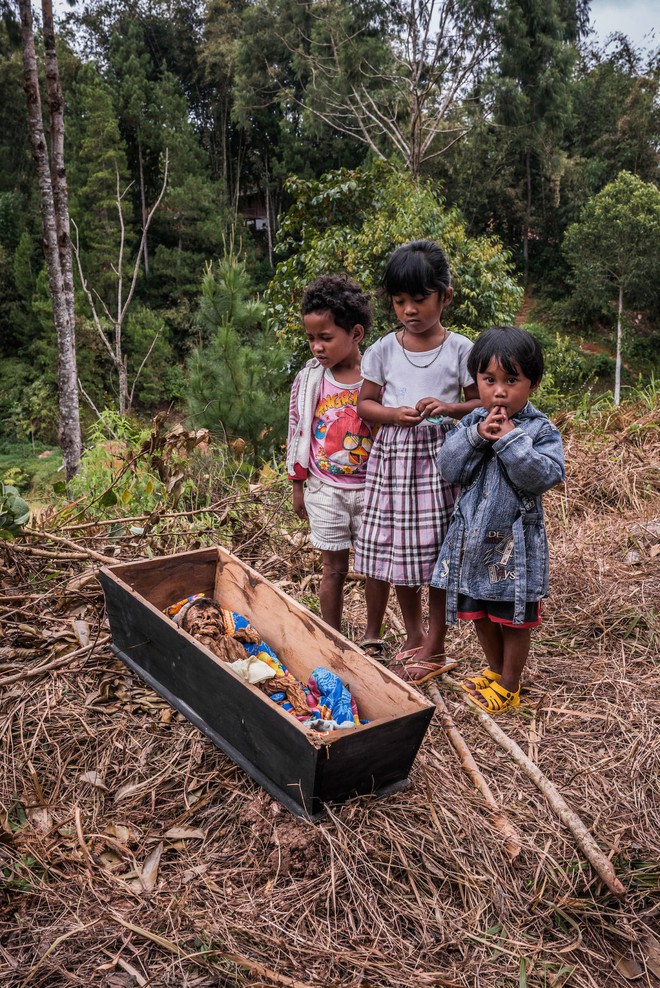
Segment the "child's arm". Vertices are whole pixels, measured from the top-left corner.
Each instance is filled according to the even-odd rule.
[[[300,480],[293,480],[293,506],[295,514],[302,520],[308,520],[308,516],[306,510],[304,502],[304,481]]]
[[[533,495],[541,495],[564,480],[565,474],[563,447],[560,433],[549,421],[546,427],[534,439],[517,426],[492,444],[493,452],[498,456],[512,484]]]
[[[362,419],[371,424],[396,424],[411,427],[420,423],[423,417],[415,408],[407,406],[393,407],[382,406],[381,395],[382,386],[376,383],[365,379],[360,390],[356,407],[357,413]]]
[[[440,473],[447,482],[465,487],[471,483],[476,473],[481,469],[485,455],[492,445],[489,441],[481,437],[477,429],[478,421],[471,418],[468,420],[464,419],[458,426],[448,432],[438,455],[437,464]]]

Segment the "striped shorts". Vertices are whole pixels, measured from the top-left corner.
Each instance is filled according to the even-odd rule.
[[[436,467],[436,459],[447,430],[441,425],[431,424],[410,428],[393,425],[381,426],[368,461],[363,521],[357,538],[354,565],[356,572],[397,585],[420,586],[430,583],[438,556],[454,507],[455,489],[443,480]]]
[[[350,488],[345,486],[326,484],[313,474],[309,474],[305,486],[304,501],[310,525],[310,540],[315,547],[323,551],[339,551],[351,548],[354,544],[361,523],[363,511],[364,488]]]

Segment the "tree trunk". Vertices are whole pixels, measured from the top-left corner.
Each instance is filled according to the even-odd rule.
[[[268,255],[270,268],[273,269],[273,249],[272,226],[271,201],[270,182],[267,155],[265,161],[265,199],[266,211],[267,233]]]
[[[616,352],[615,375],[614,400],[616,406],[620,405],[621,379],[622,353],[622,323],[623,301],[623,286],[620,284],[619,291],[617,318],[617,337]]]
[[[59,440],[64,460],[67,480],[74,475],[78,467],[82,448],[79,413],[75,336],[75,321],[67,188],[63,152],[63,103],[55,48],[51,0],[43,0],[44,40],[46,49],[48,100],[51,113],[52,143],[52,166],[49,157],[43,122],[31,5],[29,0],[19,0],[21,22],[24,71],[24,88],[27,100],[30,139],[39,181],[45,256],[58,345]]]
[[[524,234],[523,235],[524,280],[525,284],[528,284],[529,270],[529,231],[531,219],[532,194],[531,177],[531,168],[530,153],[528,148],[525,154],[527,197]]]
[[[138,151],[139,173],[141,203],[142,219],[142,225],[143,231],[148,213],[146,205],[143,158],[141,139],[138,139]],[[144,246],[144,253],[143,260],[145,276],[149,277],[149,264],[147,239],[145,235]]]

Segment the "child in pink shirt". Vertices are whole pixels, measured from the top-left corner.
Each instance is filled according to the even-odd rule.
[[[302,304],[303,323],[313,357],[296,377],[292,387],[287,448],[287,472],[293,483],[293,501],[296,514],[310,523],[312,544],[321,551],[323,567],[319,594],[322,616],[327,623],[340,631],[343,606],[343,589],[348,569],[349,553],[361,524],[367,461],[372,444],[372,428],[357,415],[356,406],[362,382],[360,371],[361,357],[359,346],[372,322],[370,302],[355,282],[343,276],[330,275],[319,278],[306,288]],[[379,637],[389,594],[389,583],[368,578],[365,587],[367,626],[362,647],[375,658],[385,658],[385,646]]]

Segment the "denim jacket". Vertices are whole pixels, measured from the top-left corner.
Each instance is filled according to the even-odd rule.
[[[514,430],[495,442],[486,441],[477,433],[477,425],[487,417],[485,408],[477,408],[462,419],[458,426],[449,432],[437,460],[438,468],[444,479],[461,488],[449,528],[441,549],[431,585],[447,589],[447,622],[454,625],[457,620],[457,599],[459,592],[483,600],[515,601],[513,623],[523,624],[525,603],[539,600],[547,594],[549,573],[548,550],[541,495],[564,479],[564,457],[560,433],[547,417],[529,403],[513,417]]]

